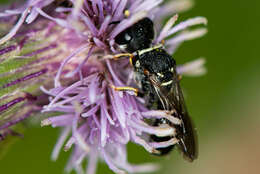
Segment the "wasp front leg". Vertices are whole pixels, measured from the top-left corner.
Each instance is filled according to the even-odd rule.
[[[120,87],[112,85],[110,85],[111,88],[117,91],[119,91],[132,92],[136,95],[134,96],[139,96],[139,97],[144,95],[140,92],[139,91],[137,88],[126,86]]]
[[[133,65],[132,61],[133,63],[134,54],[130,53],[119,53],[121,54],[109,55],[104,57],[104,59],[110,59],[117,60],[123,57],[129,57],[129,61],[131,65]]]

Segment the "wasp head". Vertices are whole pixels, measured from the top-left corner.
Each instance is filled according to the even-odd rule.
[[[141,49],[149,48],[151,44],[154,37],[154,33],[153,22],[148,18],[144,18],[122,32],[116,36],[115,41],[116,43],[120,45],[121,48],[128,52],[134,52],[138,50],[143,50]]]

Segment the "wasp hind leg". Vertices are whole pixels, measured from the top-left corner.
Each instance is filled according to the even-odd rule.
[[[175,145],[179,143],[179,140],[175,137],[168,136],[164,137],[159,137],[155,135],[151,135],[150,138],[150,142],[151,146],[155,148],[156,150],[160,152],[160,153],[155,154],[154,152],[154,156],[155,155],[163,156],[169,154],[171,152]]]
[[[148,143],[154,148],[157,149],[161,148],[165,148],[175,145],[179,143],[179,140],[177,138],[173,137],[173,138],[168,139],[170,140],[159,142],[152,142]]]

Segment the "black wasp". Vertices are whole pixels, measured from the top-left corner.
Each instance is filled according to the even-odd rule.
[[[185,159],[192,161],[197,158],[197,144],[195,131],[191,120],[189,116],[184,102],[184,98],[180,87],[179,80],[176,70],[176,62],[163,48],[162,44],[152,46],[152,41],[154,38],[154,33],[153,22],[148,18],[144,18],[139,21],[116,36],[115,41],[124,51],[128,52],[131,58],[133,67],[134,67],[135,79],[138,85],[142,91],[148,108],[152,109],[174,111],[172,116],[176,117],[183,122],[179,125],[174,125],[165,119],[156,119],[153,124],[156,125],[165,124],[165,123],[173,127],[177,130],[176,138],[179,140],[177,145],[182,152]],[[159,137],[152,135],[150,139],[154,142],[164,142],[169,140],[174,137]],[[157,149],[160,153],[160,155],[168,154],[174,146],[175,145]]]

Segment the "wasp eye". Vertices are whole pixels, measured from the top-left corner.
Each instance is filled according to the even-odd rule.
[[[122,45],[129,44],[129,43],[132,39],[131,33],[130,29],[128,29],[122,32],[118,35],[115,37],[115,42],[120,45]]]
[[[127,33],[126,33],[124,38],[125,38],[126,41],[129,41],[133,38]]]

